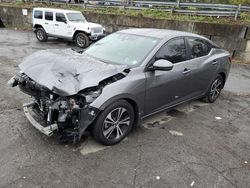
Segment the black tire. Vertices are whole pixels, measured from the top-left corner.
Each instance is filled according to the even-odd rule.
[[[216,101],[216,100],[219,96],[224,85],[224,80],[222,76],[220,75],[218,75],[213,81],[209,88],[209,89],[207,93],[203,99],[202,97],[202,100],[208,103],[212,103]]]
[[[95,140],[100,143],[104,145],[113,145],[118,143],[126,137],[131,130],[133,126],[135,117],[134,110],[130,103],[124,100],[118,100],[109,106],[100,113],[95,122],[92,128],[92,134]]]
[[[40,42],[44,42],[47,41],[48,37],[45,31],[42,27],[40,27],[35,30],[36,37]]]
[[[85,48],[89,46],[90,42],[89,37],[84,33],[78,33],[75,38],[75,42],[77,46],[81,48]]]

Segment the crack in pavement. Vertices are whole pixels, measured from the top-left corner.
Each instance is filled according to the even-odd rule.
[[[133,184],[133,188],[137,187],[136,186],[137,176],[138,176],[137,172],[137,168],[140,166],[142,157],[142,144],[141,143],[137,146],[139,147],[138,152],[139,150],[138,156],[137,163],[134,168]],[[137,135],[137,143],[139,143],[139,138]]]
[[[184,162],[180,160],[178,160],[172,157],[170,157],[174,162],[179,163],[183,165],[196,165],[201,166],[208,167],[212,169],[222,176],[225,180],[235,187],[238,188],[239,188],[239,186],[224,175],[226,169],[222,171],[221,171],[215,167],[211,165],[203,163],[193,162]]]

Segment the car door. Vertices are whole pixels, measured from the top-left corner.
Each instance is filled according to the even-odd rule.
[[[203,39],[199,38],[191,37],[186,37],[186,42],[188,46],[188,57],[189,61],[187,67],[191,72],[191,79],[195,87],[192,87],[193,91],[192,92],[192,96],[199,96],[205,93],[211,81],[214,77],[217,71],[216,71],[218,67],[218,61],[214,56],[213,57],[211,44],[207,41]]]
[[[56,35],[66,37],[71,37],[72,33],[73,32],[69,32],[69,26],[68,22],[64,13],[56,13],[55,16],[56,17],[55,24],[55,31]]]
[[[45,20],[44,25],[45,29],[48,34],[54,35],[55,32],[54,27],[54,17],[53,12],[49,11],[45,11],[44,13],[45,17],[44,15]]]
[[[156,54],[151,63],[152,63],[159,59],[164,59],[169,61],[174,64],[173,69],[169,71],[161,71],[157,70],[153,71],[146,71],[146,78],[147,82],[146,86],[145,105],[145,111],[147,115],[178,103],[188,98],[192,91],[193,84],[191,80],[191,76],[190,71],[187,67],[188,63],[187,58],[187,50],[184,38],[174,38],[169,41],[159,49],[159,50]]]

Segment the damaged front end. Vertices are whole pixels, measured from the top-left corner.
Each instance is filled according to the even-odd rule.
[[[102,92],[103,87],[107,85],[125,77],[125,74],[119,73],[100,82],[98,86],[96,86],[84,89],[74,95],[66,96],[62,96],[55,93],[43,86],[34,81],[24,73],[20,71],[20,73],[14,76],[8,83],[11,87],[19,86],[20,90],[25,93],[32,97],[32,101],[23,105],[25,115],[31,124],[37,129],[45,135],[50,136],[56,132],[62,142],[71,142],[75,143],[80,140],[85,131],[89,125],[93,123],[99,112],[99,110],[95,108],[90,106],[90,105]]]

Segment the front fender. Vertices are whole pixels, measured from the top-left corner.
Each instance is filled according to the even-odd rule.
[[[140,109],[139,103],[135,96],[131,95],[132,94],[128,94],[124,93],[126,94],[121,94],[114,96],[103,103],[98,105],[98,104],[94,102],[89,106],[96,108],[100,109],[98,110],[103,110],[116,101],[122,99],[128,100],[132,100],[137,106],[138,109]]]

